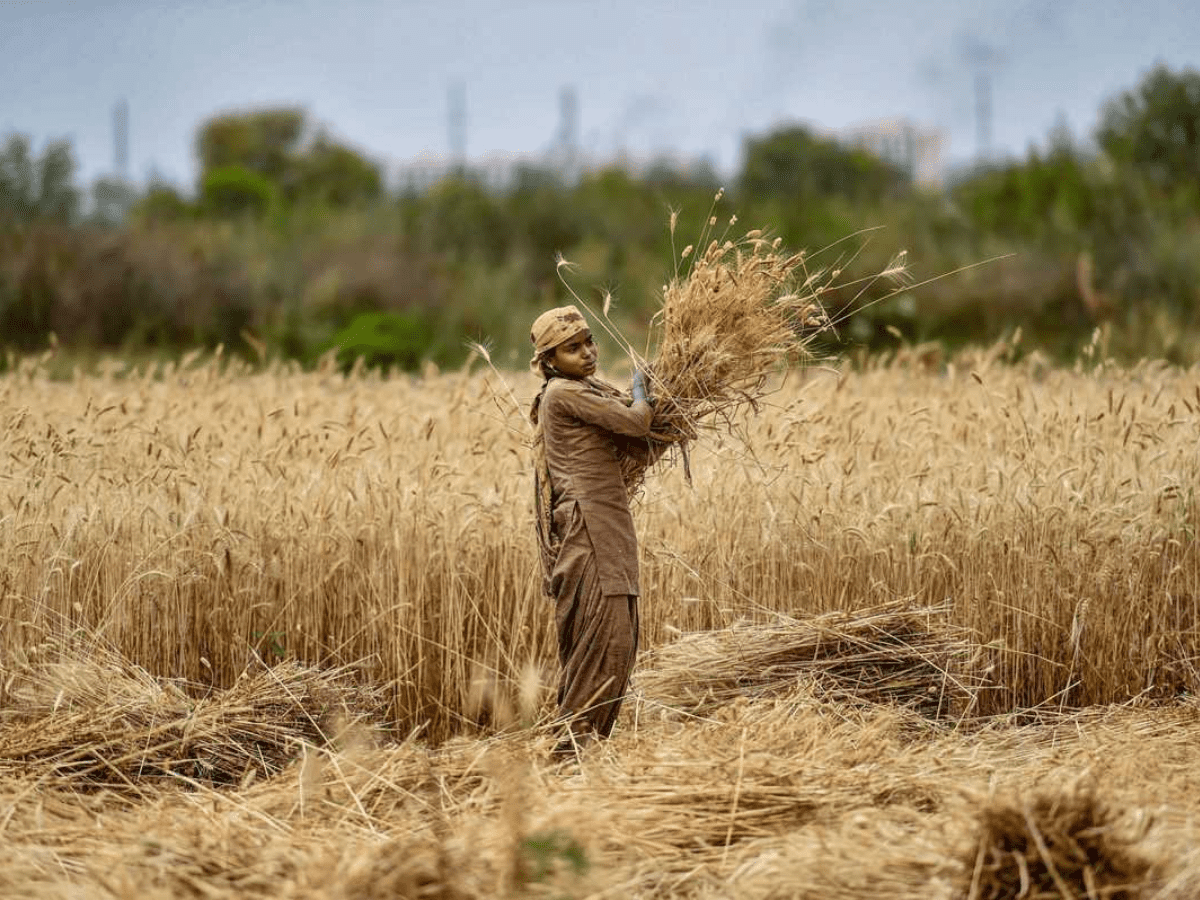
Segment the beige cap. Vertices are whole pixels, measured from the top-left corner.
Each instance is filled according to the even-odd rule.
[[[581,332],[589,328],[587,321],[574,305],[570,305],[549,310],[541,314],[534,322],[529,336],[534,347],[534,357],[530,364],[535,366],[541,354],[556,347]]]

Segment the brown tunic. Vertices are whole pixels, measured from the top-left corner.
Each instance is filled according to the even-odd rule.
[[[579,554],[594,555],[601,594],[639,596],[638,553],[635,530],[618,457],[617,442],[621,436],[644,438],[649,432],[653,410],[645,401],[628,405],[617,391],[592,381],[555,378],[548,384],[541,404],[540,421],[551,488],[551,516],[560,548],[548,574],[547,593],[555,597],[562,596],[563,579],[578,571]]]
[[[620,454],[632,452],[648,432],[653,409],[645,402],[631,404],[619,391],[601,382],[555,378],[547,385],[540,404],[537,480],[538,527],[546,595],[555,599],[560,665],[558,701],[568,733],[564,746],[579,746],[610,734],[619,712],[635,660],[638,642],[638,553],[634,526],[620,465]]]

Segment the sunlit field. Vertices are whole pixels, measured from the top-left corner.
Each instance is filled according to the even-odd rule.
[[[1150,362],[1126,369],[1090,358],[1060,369],[1000,346],[942,362],[914,352],[844,371],[793,372],[735,438],[706,436],[689,457],[650,475],[634,509],[642,548],[643,658],[614,740],[565,768],[549,759],[554,657],[551,605],[540,595],[524,409],[538,386],[531,375],[473,370],[390,377],[204,361],[54,379],[34,360],[0,376],[0,848],[0,897],[1194,897],[1199,889],[1199,658],[1200,372]]]

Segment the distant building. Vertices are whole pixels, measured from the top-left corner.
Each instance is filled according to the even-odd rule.
[[[835,135],[841,142],[869,151],[907,172],[916,184],[932,188],[941,188],[944,180],[944,156],[948,142],[944,131],[918,125],[902,117],[894,117],[860,124],[838,130]]]

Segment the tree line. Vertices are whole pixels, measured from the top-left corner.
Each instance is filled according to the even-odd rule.
[[[425,191],[389,185],[375,160],[311,125],[303,109],[277,108],[215,116],[197,129],[198,181],[192,190],[157,182],[138,192],[116,179],[98,180],[85,204],[68,143],[52,142],[36,154],[27,136],[9,135],[0,148],[0,345],[27,353],[54,342],[83,351],[170,352],[201,346],[277,354],[308,363],[330,351],[380,365],[454,364],[463,358],[467,340],[484,340],[506,359],[522,357],[529,315],[576,292],[587,300],[612,293],[616,325],[636,339],[679,256],[712,215],[735,228],[766,227],[795,249],[808,248],[830,265],[878,271],[899,249],[907,250],[916,287],[898,292],[880,287],[826,299],[848,314],[841,345],[883,349],[899,340],[953,345],[997,339],[1020,328],[1023,347],[1069,356],[1101,329],[1111,352],[1125,356],[1160,355],[1182,362],[1200,358],[1200,72],[1158,66],[1104,105],[1096,132],[1082,141],[1060,127],[1022,158],[963,171],[937,192],[917,186],[904,168],[796,125],[747,139],[740,169],[725,186],[710,169],[654,165],[639,172],[615,166],[569,178],[552,166],[519,168],[502,188],[491,187],[468,168],[450,172]]]

